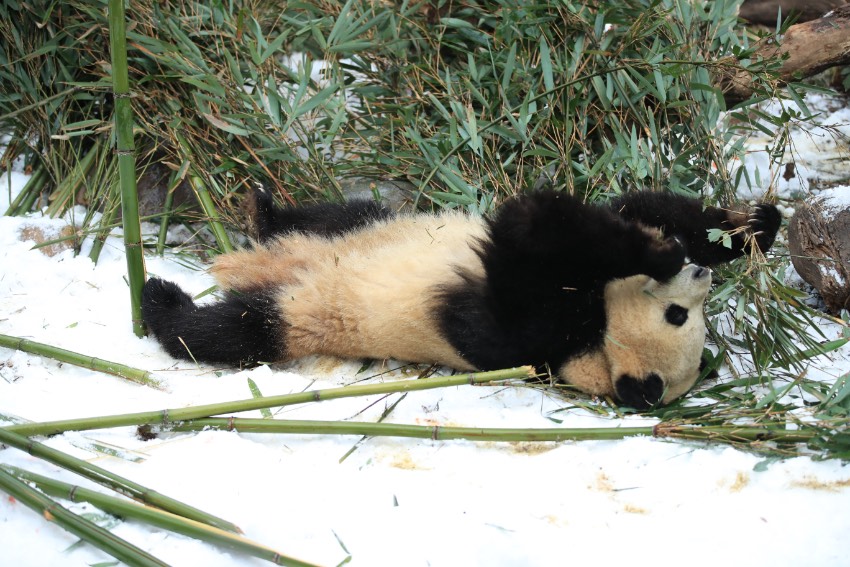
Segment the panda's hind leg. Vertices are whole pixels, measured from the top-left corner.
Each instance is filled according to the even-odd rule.
[[[247,199],[246,208],[252,227],[252,236],[262,243],[284,235],[299,232],[330,237],[337,236],[369,225],[392,216],[392,212],[374,201],[362,200],[354,200],[344,203],[321,203],[295,207],[279,207],[273,200],[271,193],[258,187]]]
[[[143,287],[142,308],[143,319],[148,329],[172,357],[186,360],[242,366],[265,362],[281,361],[285,357],[283,322],[272,292],[232,293],[217,303],[197,305],[190,296],[174,283],[151,277]]]

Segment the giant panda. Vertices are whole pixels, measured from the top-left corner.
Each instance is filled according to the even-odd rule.
[[[221,301],[199,305],[174,283],[152,278],[144,286],[142,308],[145,325],[172,357],[238,366],[295,359],[315,354],[442,364],[463,371],[498,369],[528,364],[550,371],[560,379],[592,395],[609,396],[628,406],[643,409],[678,398],[691,388],[699,376],[705,336],[703,305],[711,283],[711,266],[736,258],[756,247],[764,252],[772,245],[782,218],[771,204],[758,204],[749,214],[705,206],[698,200],[665,193],[631,192],[604,205],[588,204],[571,195],[550,191],[533,192],[508,199],[489,219],[458,212],[395,214],[369,201],[281,209],[266,192],[258,191],[252,200],[258,242],[252,248],[217,256],[210,270],[226,295]],[[729,231],[731,246],[708,241],[709,229]]]

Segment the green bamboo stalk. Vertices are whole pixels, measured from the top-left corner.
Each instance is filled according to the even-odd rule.
[[[573,428],[485,428],[442,426],[429,426],[364,422],[231,418],[197,419],[175,424],[170,431],[195,431],[210,429],[258,433],[385,436],[439,440],[462,440],[507,442],[530,441],[550,441],[617,440],[637,436],[648,436],[708,441],[737,442],[765,441],[770,440],[793,443],[809,441],[817,434],[811,431],[787,430],[782,427],[750,426],[694,426],[667,424],[637,427]]]
[[[125,495],[184,517],[236,533],[243,533],[236,525],[166,496],[108,471],[91,463],[77,458],[7,430],[0,428],[0,442],[48,461]]]
[[[59,526],[128,565],[143,567],[168,567],[168,565],[135,546],[106,530],[68,510],[51,499],[32,488],[5,470],[0,470],[0,489],[38,513],[48,521],[54,522]]]
[[[195,174],[190,174],[189,181],[196,195],[198,202],[208,219],[209,226],[214,234],[219,245],[220,251],[224,253],[231,252],[233,247],[221,221],[218,212],[206,186],[201,178]]]
[[[43,188],[49,179],[49,175],[45,175],[39,182],[38,185],[28,192],[25,198],[21,203],[18,210],[15,214],[18,215],[23,215],[32,211],[33,207],[40,196]]]
[[[130,99],[126,44],[126,36],[124,8],[124,0],[109,0],[108,7],[114,102],[115,107],[114,114],[121,197],[123,227],[130,292],[131,318],[133,331],[139,337],[144,336],[145,330],[141,313],[141,294],[145,279],[145,271],[139,214],[136,181],[135,151],[133,136],[133,111]]]
[[[460,439],[482,441],[501,441],[505,442],[528,441],[607,440],[615,440],[638,435],[653,436],[653,427],[611,428],[584,428],[578,429],[556,428],[523,429],[434,426],[365,422],[261,419],[239,418],[231,417],[198,419],[174,424],[170,431],[197,431],[206,428],[211,429],[257,433],[278,433],[295,434],[384,436],[440,440],[451,440]]]
[[[108,513],[123,518],[144,522],[163,529],[188,536],[202,541],[231,549],[280,565],[308,567],[312,564],[289,557],[262,545],[229,532],[167,512],[141,505],[137,503],[53,479],[12,466],[0,464],[0,468],[23,480],[34,483],[37,487],[48,495],[76,502],[87,502]]]
[[[35,195],[35,198],[39,194],[48,178],[45,169],[43,165],[39,165],[27,181],[20,192],[10,204],[3,216],[16,216],[29,211],[29,208],[24,208],[25,203],[29,200],[29,195]]]
[[[96,371],[105,373],[161,390],[165,389],[164,385],[150,372],[134,368],[118,363],[109,361],[23,338],[0,334],[0,347],[3,347],[43,356],[66,363]]]
[[[28,436],[37,435],[51,435],[69,431],[77,431],[135,425],[154,425],[169,426],[175,422],[218,415],[305,403],[377,394],[414,391],[472,384],[483,384],[529,377],[534,372],[530,366],[511,369],[460,375],[409,380],[380,384],[359,385],[321,390],[314,390],[298,393],[189,407],[98,417],[11,425],[0,429]]]

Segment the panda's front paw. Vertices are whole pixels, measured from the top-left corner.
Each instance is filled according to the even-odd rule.
[[[643,260],[643,268],[642,272],[658,281],[664,281],[668,280],[680,272],[686,261],[687,252],[684,245],[678,238],[671,237],[661,240],[656,240],[652,242],[645,252]]]
[[[747,222],[758,246],[760,251],[765,252],[770,249],[775,239],[781,224],[781,215],[776,206],[766,203],[759,203],[749,216]]]

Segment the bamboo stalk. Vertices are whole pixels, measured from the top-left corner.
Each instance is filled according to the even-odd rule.
[[[46,520],[54,523],[128,565],[143,567],[168,567],[168,565],[135,546],[106,530],[68,510],[51,499],[32,488],[5,470],[0,470],[0,489],[38,513]]]
[[[23,338],[0,334],[0,347],[3,347],[43,356],[66,363],[123,378],[130,381],[161,390],[165,389],[164,385],[151,372],[138,369],[114,362],[109,361]]]
[[[607,440],[615,440],[638,435],[653,436],[653,427],[609,428],[583,428],[579,429],[557,428],[522,429],[433,426],[366,422],[299,420],[254,419],[230,417],[191,420],[173,425],[170,431],[196,431],[204,429],[211,429],[257,433],[358,435],[367,436],[383,436],[441,440],[453,440],[460,439],[482,441],[501,441],[505,442],[528,441]]]
[[[133,134],[133,111],[130,99],[126,44],[126,35],[124,9],[124,0],[109,0],[108,6],[114,102],[115,107],[114,114],[121,197],[123,228],[130,293],[131,318],[133,331],[139,337],[144,336],[145,330],[141,313],[141,294],[145,279],[145,269],[140,227],[136,178],[135,153]]]
[[[92,490],[60,481],[8,465],[0,465],[0,469],[4,469],[20,479],[35,483],[39,489],[52,496],[76,502],[87,502],[106,512],[122,518],[127,518],[147,523],[160,528],[257,557],[278,565],[301,566],[308,567],[312,564],[289,557],[258,543],[212,526],[184,518],[180,516]]]
[[[191,420],[173,425],[171,431],[195,431],[210,429],[257,433],[385,436],[439,440],[458,440],[509,442],[550,441],[617,440],[637,436],[647,436],[707,441],[738,442],[764,441],[771,440],[792,443],[809,441],[817,434],[811,431],[787,430],[783,427],[749,426],[696,426],[669,424],[659,424],[655,426],[587,428],[485,428],[442,426],[428,426],[363,422],[259,419],[229,417]]]
[[[221,222],[218,212],[206,186],[201,178],[193,174],[189,174],[189,181],[196,195],[198,202],[203,210],[208,219],[209,226],[214,234],[219,245],[221,252],[225,253],[233,251],[233,247]]]
[[[236,533],[243,533],[236,525],[166,496],[108,471],[102,468],[7,430],[0,428],[0,442],[48,461],[125,495],[181,516]]]
[[[28,211],[28,208],[24,208],[25,203],[30,200],[29,197],[32,193],[37,196],[43,187],[48,177],[43,165],[39,165],[27,181],[20,192],[10,204],[3,216],[16,216]]]
[[[27,194],[25,198],[21,203],[18,210],[15,214],[18,215],[22,215],[31,212],[35,203],[38,199],[44,186],[49,179],[49,176],[45,174],[43,178],[39,182],[37,187],[33,187]]]
[[[533,373],[532,367],[520,367],[512,369],[450,376],[398,381],[384,384],[359,385],[321,390],[312,390],[298,393],[189,407],[98,417],[11,425],[0,429],[28,436],[37,435],[51,435],[67,431],[77,431],[135,425],[154,425],[169,426],[175,422],[224,414],[350,397],[431,389],[472,384],[484,384],[528,377]]]

